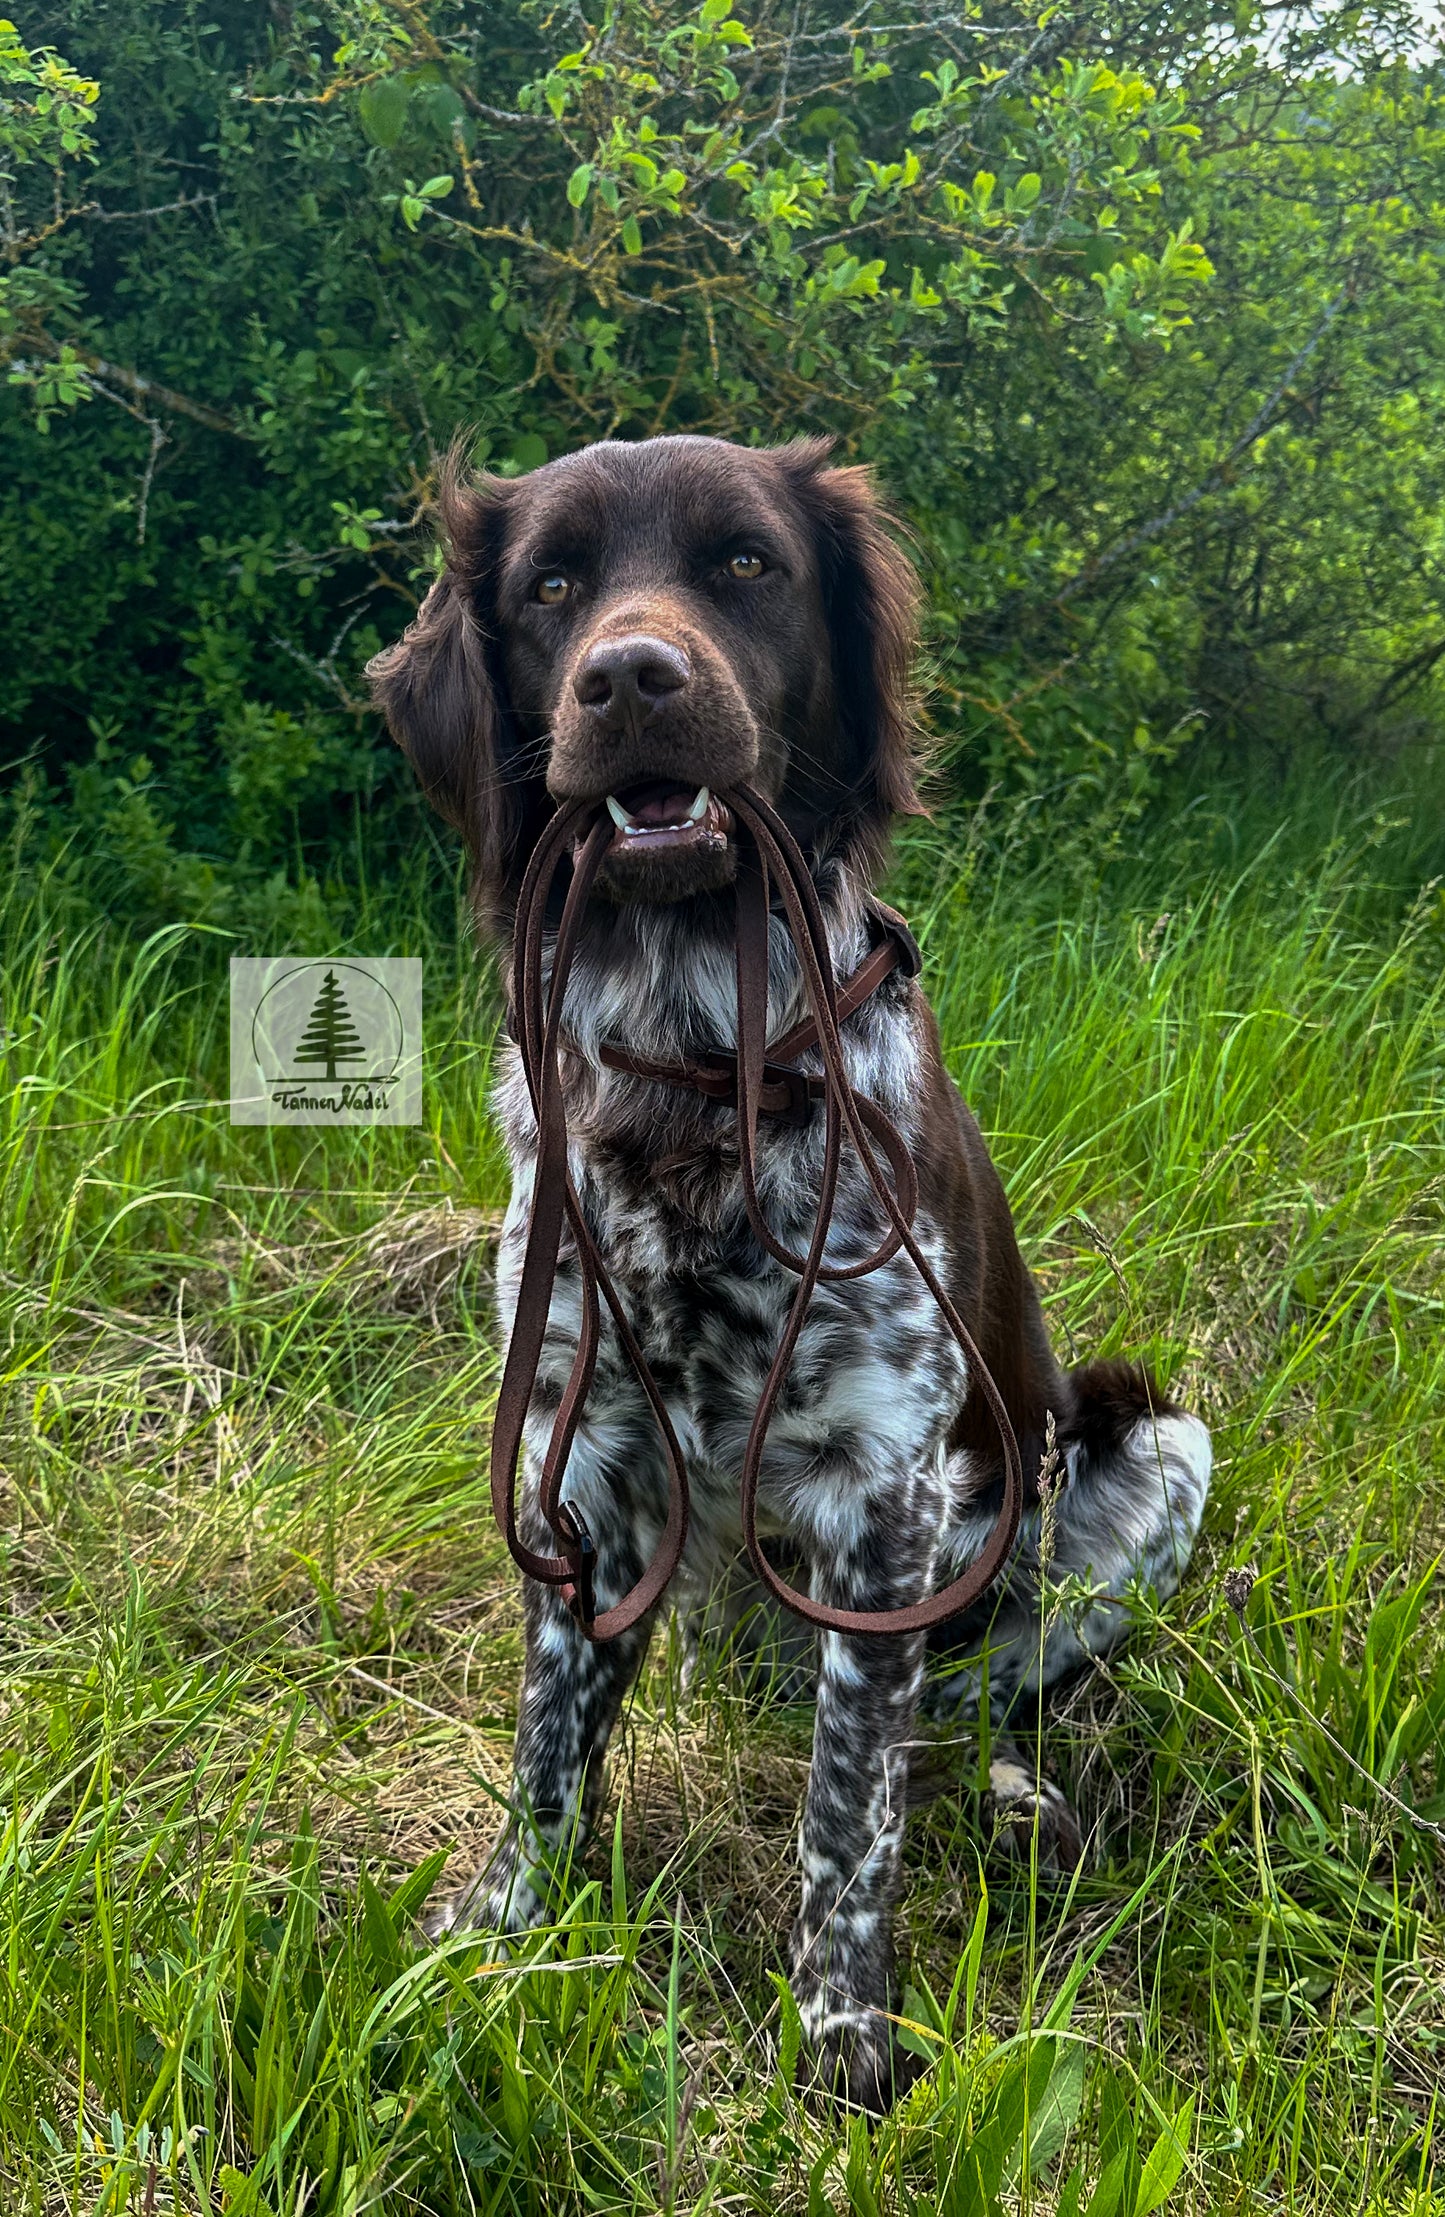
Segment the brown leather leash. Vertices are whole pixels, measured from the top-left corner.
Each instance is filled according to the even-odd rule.
[[[797,1057],[818,1047],[817,1023],[809,1016],[768,1047],[757,1096],[758,1114],[804,1129],[826,1091],[826,1077],[796,1069]],[[644,1057],[608,1041],[597,1050],[602,1065],[626,1074],[697,1093],[714,1105],[734,1109],[739,1106],[737,1052],[719,1049],[689,1060],[670,1062]],[[868,906],[886,935],[838,990],[837,1011],[840,1023],[862,1006],[894,970],[901,967],[909,977],[920,974],[922,955],[902,915],[871,896]]]
[[[740,833],[736,934],[737,1049],[684,1063],[655,1063],[608,1043],[600,1052],[606,1066],[640,1078],[688,1088],[737,1112],[740,1177],[748,1222],[764,1250],[798,1278],[798,1286],[751,1427],[740,1478],[741,1535],[754,1570],[771,1595],[812,1626],[854,1635],[901,1635],[926,1630],[971,1607],[998,1575],[1015,1543],[1023,1492],[1020,1452],[1002,1397],[973,1339],[912,1232],[919,1197],[916,1167],[898,1126],[849,1083],[839,1026],[879,985],[914,945],[901,919],[880,908],[888,935],[841,990],[834,978],[825,920],[805,859],[782,819],[758,793],[741,787],[720,794]],[[570,1173],[559,1047],[565,995],[585,906],[613,834],[612,821],[596,803],[574,801],[551,818],[529,862],[517,904],[513,988],[518,1045],[538,1128],[527,1240],[493,1430],[491,1476],[494,1512],[514,1559],[526,1574],[561,1591],[586,1637],[603,1642],[637,1625],[663,1595],[685,1551],[690,1500],[683,1456],[664,1401],[585,1219]],[[993,1529],[979,1557],[948,1587],[898,1610],[852,1611],[819,1602],[789,1586],[766,1560],[756,1530],[757,1497],[767,1432],[817,1285],[867,1276],[906,1250],[961,1350],[998,1431],[1004,1462],[1003,1500]],[[595,1612],[596,1547],[578,1505],[561,1499],[564,1474],[594,1374],[600,1339],[600,1293],[662,1435],[668,1468],[668,1507],[663,1530],[649,1564],[628,1591],[600,1615]],[[516,1521],[516,1477],[526,1420],[544,1346],[565,1221],[576,1243],[581,1306],[577,1345],[542,1462],[538,1505],[560,1551],[540,1555],[521,1541]],[[817,1214],[806,1256],[778,1241],[762,1212],[757,1189],[757,1131],[760,1114],[805,1123],[821,1101],[826,1122]],[[825,1264],[845,1134],[866,1173],[887,1224],[875,1251],[850,1264]],[[770,1046],[767,1042],[769,916],[776,883],[800,965],[810,1014]],[[572,863],[547,979],[545,947],[550,896],[562,866]],[[824,1066],[820,1077],[796,1070],[796,1056],[815,1048]]]

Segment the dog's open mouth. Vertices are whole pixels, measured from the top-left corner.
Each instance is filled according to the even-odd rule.
[[[725,847],[732,825],[731,811],[704,786],[691,787],[677,781],[653,780],[623,788],[621,792],[608,795],[606,805],[615,827],[608,854],[633,856],[676,855],[695,851],[715,853]]]

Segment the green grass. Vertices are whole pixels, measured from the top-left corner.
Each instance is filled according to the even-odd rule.
[[[715,1669],[685,1687],[675,1642],[659,1645],[616,1748],[612,1817],[567,1873],[565,1919],[508,1963],[472,1944],[418,1945],[412,1920],[445,1855],[460,1874],[488,1842],[506,1777],[519,1648],[515,1584],[486,1507],[487,1246],[505,1175],[484,1105],[492,1006],[461,938],[404,888],[373,895],[355,944],[428,956],[429,1125],[399,1134],[231,1130],[224,1111],[224,943],[172,932],[138,948],[95,924],[61,879],[17,872],[5,926],[3,1668],[0,1690],[0,2208],[9,2211],[262,2212],[890,2212],[1433,2209],[1442,2053],[1445,1646],[1435,1573],[1445,1527],[1444,908],[1404,824],[1317,807],[1292,826],[1231,833],[1226,809],[1182,812],[1148,860],[1105,876],[1027,867],[1005,830],[958,847],[932,832],[909,848],[899,881],[923,929],[949,1056],[994,1143],[1060,1341],[1078,1350],[1147,1352],[1216,1427],[1218,1490],[1184,1593],[1067,1697],[1043,1742],[1092,1833],[1086,1870],[1063,1900],[983,1858],[970,1749],[909,1833],[907,2032],[935,2067],[876,2132],[808,2109],[788,2083],[797,2025],[779,1973],[808,1718],[755,1705]],[[1240,1614],[1223,1594],[1229,1568],[1255,1573]]]

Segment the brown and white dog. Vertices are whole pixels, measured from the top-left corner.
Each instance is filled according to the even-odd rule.
[[[735,1043],[733,835],[716,789],[750,785],[776,805],[807,855],[842,980],[865,958],[875,926],[867,895],[894,814],[918,809],[908,694],[916,585],[861,468],[829,468],[824,442],[750,451],[708,437],[597,444],[512,483],[452,475],[441,499],[447,561],[414,624],[370,666],[377,699],[431,801],[468,842],[480,914],[505,932],[532,846],[559,801],[605,800],[617,823],[566,989],[564,1074],[573,1177],[592,1233],[663,1393],[687,1462],[693,1512],[679,1599],[725,1588],[738,1618],[738,1475],[744,1444],[795,1284],[748,1228],[732,1110],[602,1064],[603,1042],[671,1061]],[[1201,1521],[1212,1463],[1208,1432],[1123,1362],[1063,1370],[1053,1356],[997,1171],[942,1061],[935,1021],[919,985],[896,972],[842,1027],[850,1080],[900,1126],[918,1163],[918,1236],[1001,1389],[1023,1452],[1026,1508],[1014,1559],[986,1607],[948,1632],[956,1667],[937,1693],[960,1716],[978,1705],[984,1646],[990,1711],[1000,1720],[1127,1631],[1131,1586],[1173,1592]],[[873,1274],[817,1288],[763,1461],[759,1529],[803,1564],[814,1599],[868,1611],[913,1602],[975,1559],[995,1521],[1001,1478],[999,1438],[943,1320],[901,1253]],[[922,1635],[861,1638],[826,1632],[817,1640],[815,1748],[801,1831],[802,1900],[791,1943],[792,1982],[824,2075],[853,2102],[881,2109],[901,2084],[887,2024],[908,1762],[928,1643]],[[605,1646],[586,1642],[556,1591],[529,1583],[512,1820],[450,1921],[513,1931],[545,1914],[548,1858],[596,1808],[608,1740],[647,1646],[648,1622]],[[656,1425],[609,1322],[567,1480],[599,1546],[598,1609],[634,1582],[659,1538],[667,1472]],[[757,1178],[768,1221],[794,1251],[809,1242],[823,1142],[820,1121],[762,1127]],[[544,1549],[536,1469],[576,1347],[580,1299],[576,1257],[564,1246],[532,1408],[521,1514],[523,1540]],[[498,1305],[509,1327],[529,1206],[536,1128],[514,1050],[497,1093],[515,1178],[498,1261]],[[994,1795],[1040,1827],[1044,1857],[1078,1853],[1064,1798],[1016,1759],[999,1760]],[[870,1252],[878,1227],[861,1166],[845,1153],[828,1259]],[[806,1013],[791,939],[773,918],[768,1037]],[[1037,1477],[1050,1418],[1057,1442],[1046,1546]],[[1072,1605],[1042,1610],[1043,1571],[1076,1587]]]

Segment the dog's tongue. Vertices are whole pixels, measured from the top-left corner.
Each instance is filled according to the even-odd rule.
[[[616,796],[631,822],[640,826],[679,826],[688,820],[688,812],[697,796],[697,789],[671,781],[653,781],[646,784],[628,788]]]

